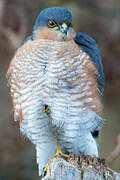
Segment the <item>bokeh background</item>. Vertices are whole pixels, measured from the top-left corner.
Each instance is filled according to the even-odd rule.
[[[37,180],[39,179],[37,171],[37,167],[35,159],[35,151],[34,147],[28,140],[21,136],[19,129],[18,123],[13,121],[13,112],[11,100],[7,86],[6,73],[8,67],[15,50],[18,46],[25,38],[27,35],[31,34],[32,28],[37,15],[43,9],[47,7],[54,6],[62,6],[68,8],[72,12],[73,16],[73,24],[76,30],[87,33],[91,36],[96,40],[98,44],[102,55],[105,75],[106,77],[106,84],[105,91],[103,99],[105,124],[100,134],[99,140],[99,144],[100,156],[103,158],[107,158],[110,154],[115,146],[116,137],[120,132],[120,62],[120,0],[50,0],[0,0],[0,180],[6,180],[10,179],[15,180]],[[118,156],[112,164],[111,168],[120,171],[120,156]]]

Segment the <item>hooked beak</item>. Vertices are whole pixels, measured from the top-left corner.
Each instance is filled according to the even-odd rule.
[[[60,27],[60,31],[65,34],[67,35],[68,29],[68,27],[66,23],[63,23]]]

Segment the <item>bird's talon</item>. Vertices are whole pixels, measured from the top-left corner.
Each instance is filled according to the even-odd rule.
[[[60,144],[58,140],[57,148],[57,152],[53,157],[55,158],[61,156],[59,157],[63,157],[67,158],[68,156],[68,155],[63,153],[61,150]]]
[[[48,116],[50,112],[49,106],[47,105],[45,105],[45,112]]]
[[[43,176],[46,176],[48,169],[48,164],[47,164],[44,169]]]

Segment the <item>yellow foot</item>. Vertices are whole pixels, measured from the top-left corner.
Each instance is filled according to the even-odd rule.
[[[57,151],[55,155],[53,155],[53,157],[49,160],[51,160],[59,156],[61,156],[67,158],[69,156],[66,154],[62,153],[60,146],[60,143],[58,141],[57,146]],[[48,169],[48,165],[47,163],[44,169],[44,176],[46,176]]]
[[[49,106],[47,105],[45,105],[45,112],[48,116],[50,112]]]
[[[46,176],[48,168],[48,164],[47,163],[44,169],[44,176]]]
[[[59,156],[59,155],[64,157],[67,158],[69,156],[66,154],[62,153],[59,141],[57,144],[57,151],[55,155],[52,157],[55,158]]]

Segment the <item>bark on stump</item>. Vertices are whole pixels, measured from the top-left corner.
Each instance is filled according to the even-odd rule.
[[[59,157],[51,159],[48,164],[48,170],[46,176],[41,179],[44,180],[120,180],[120,173],[118,173],[110,169],[106,166],[105,161],[104,159],[96,158],[94,158],[90,156],[83,156],[85,155],[80,156],[76,156],[72,154],[71,153],[67,159],[63,159],[63,157]]]

